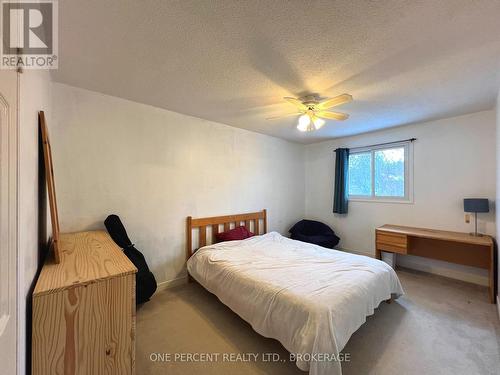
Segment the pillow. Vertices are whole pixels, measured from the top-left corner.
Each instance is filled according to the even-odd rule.
[[[254,236],[254,234],[255,233],[249,232],[245,226],[240,226],[231,230],[224,232],[216,234],[216,238],[217,242],[227,241],[240,240],[241,240]]]

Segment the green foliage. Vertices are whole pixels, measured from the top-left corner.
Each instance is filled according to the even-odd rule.
[[[375,196],[396,197],[405,197],[405,185],[404,178],[405,174],[404,157],[404,148],[400,148],[398,149],[375,151]]]
[[[354,154],[349,156],[349,195],[360,196],[371,196],[371,152]]]
[[[366,196],[368,197],[372,195],[372,156],[374,156],[374,180],[375,196],[382,197],[405,197],[405,167],[404,158],[405,156],[404,147],[399,148],[371,151],[361,153],[351,154],[349,158],[349,195],[356,196]]]

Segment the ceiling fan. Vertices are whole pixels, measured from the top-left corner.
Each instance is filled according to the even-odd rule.
[[[298,111],[286,115],[269,118],[267,120],[283,118],[290,116],[300,115],[298,122],[297,129],[304,132],[307,131],[319,130],[325,123],[324,119],[328,119],[340,121],[346,120],[350,115],[338,112],[327,111],[327,109],[349,102],[353,100],[352,96],[348,94],[343,94],[333,98],[319,101],[316,95],[310,95],[299,98],[288,97],[284,97],[285,100],[297,107]]]

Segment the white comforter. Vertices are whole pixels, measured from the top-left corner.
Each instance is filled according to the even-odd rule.
[[[392,268],[379,260],[325,248],[286,238],[274,232],[240,241],[230,241],[203,247],[194,254],[187,263],[188,271],[201,285],[214,294],[226,305],[252,325],[253,329],[261,335],[279,340],[289,352],[302,355],[302,359],[296,359],[297,366],[312,375],[341,375],[341,365],[337,357],[351,336],[382,301],[404,293],[396,273]]]

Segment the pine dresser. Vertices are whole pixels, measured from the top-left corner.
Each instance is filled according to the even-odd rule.
[[[135,350],[135,274],[137,270],[105,231],[90,231],[75,233],[61,234],[59,239],[60,263],[56,263],[52,257],[48,258],[43,267],[33,293],[32,368],[32,375],[63,375],[115,374],[123,375],[134,374]]]

